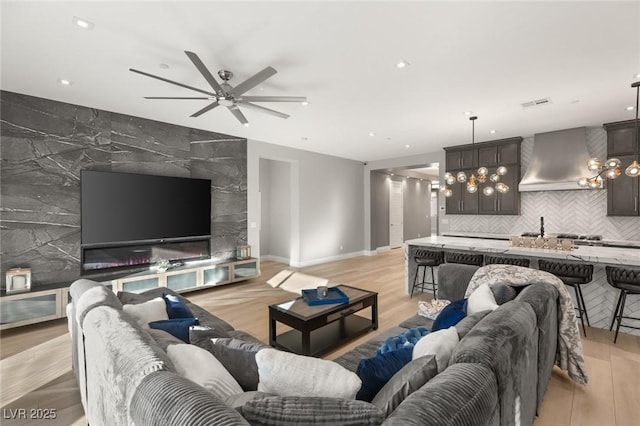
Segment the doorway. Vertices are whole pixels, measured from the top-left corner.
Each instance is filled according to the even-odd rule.
[[[389,244],[391,249],[401,247],[404,241],[403,217],[404,215],[403,190],[403,183],[401,182],[390,180],[389,205]]]

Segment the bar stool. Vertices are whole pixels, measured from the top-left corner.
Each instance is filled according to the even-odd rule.
[[[606,270],[607,280],[610,285],[620,290],[620,292],[609,331],[611,331],[615,322],[617,321],[617,325],[614,340],[614,344],[616,343],[620,326],[628,328],[639,329],[639,327],[621,324],[622,319],[640,320],[638,317],[629,317],[623,315],[627,294],[637,295],[640,294],[640,269],[634,269],[619,267],[606,266]]]
[[[440,251],[426,250],[420,249],[415,252],[416,273],[414,277],[413,285],[411,291],[410,297],[411,299],[415,289],[419,289],[423,292],[426,284],[431,284],[434,299],[437,299],[436,292],[436,286],[434,272],[434,267],[444,263],[444,252]],[[426,269],[428,266],[431,270],[432,282],[426,282]],[[417,282],[417,279],[420,272],[420,268],[423,268],[422,282]]]
[[[494,264],[505,264],[518,266],[525,267],[529,267],[530,264],[530,260],[526,258],[516,257],[510,257],[489,255],[485,255],[485,265]]]
[[[445,252],[445,259],[447,263],[456,263],[473,265],[478,266],[482,266],[483,260],[483,254],[475,254],[455,252]]]
[[[593,269],[593,265],[589,264],[573,263],[553,262],[540,259],[538,263],[539,270],[548,272],[559,278],[564,284],[573,288],[575,292],[578,306],[577,309],[582,324],[584,336],[586,337],[586,331],[584,323],[584,318],[590,328],[590,324],[586,307],[581,289],[581,286],[592,281]]]

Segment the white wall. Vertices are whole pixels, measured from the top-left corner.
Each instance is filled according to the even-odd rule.
[[[260,179],[259,184],[261,207],[260,236],[260,256],[264,258],[289,263],[290,256],[291,234],[291,170],[290,163],[286,162],[261,158],[259,162],[259,171]]]
[[[290,260],[292,266],[304,266],[363,254],[364,230],[362,226],[362,219],[365,215],[364,210],[364,190],[363,164],[359,162],[271,144],[249,139],[248,144],[248,242],[255,249],[260,247],[260,197],[259,193],[260,165],[260,158],[289,162],[291,177],[291,204],[290,213],[291,231]]]

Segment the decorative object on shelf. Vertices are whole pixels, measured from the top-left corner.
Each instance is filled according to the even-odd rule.
[[[247,259],[251,258],[251,246],[249,245],[240,245],[242,246],[237,246],[236,251],[236,258],[239,260]]]
[[[446,172],[444,176],[446,185],[442,185],[441,190],[446,197],[450,197],[454,194],[450,186],[457,182],[460,183],[466,183],[466,190],[470,193],[476,193],[478,190],[478,183],[486,183],[487,179],[495,185],[485,185],[482,191],[485,196],[491,196],[497,191],[500,193],[507,193],[510,189],[508,185],[500,181],[502,176],[507,175],[507,168],[503,166],[499,166],[494,173],[490,173],[487,167],[482,166],[477,169],[477,178],[473,172],[468,178],[464,171],[457,172],[454,176],[451,172]],[[472,121],[472,147],[475,143],[475,120],[479,117],[473,116],[468,119]]]
[[[6,271],[6,293],[10,294],[30,291],[31,287],[31,268],[13,268]]]
[[[602,188],[603,176],[608,179],[615,179],[622,174],[621,170],[622,164],[618,158],[609,158],[603,163],[597,158],[593,158],[588,161],[587,166],[588,170],[595,174],[591,177],[581,177],[578,181],[578,186],[586,188],[595,189]],[[638,112],[640,100],[640,80],[631,84],[631,88],[636,88],[636,98],[634,131],[635,153],[634,161],[625,169],[625,175],[632,177],[636,177],[640,176],[640,167],[638,155],[639,146],[638,121]]]
[[[163,273],[167,271],[171,266],[169,260],[165,259],[160,259],[155,263],[156,269],[158,273]]]
[[[562,239],[555,237],[540,237],[542,236],[535,237],[527,236],[511,235],[509,239],[509,245],[513,247],[534,248],[538,249],[559,250],[571,251],[576,247],[573,239]]]

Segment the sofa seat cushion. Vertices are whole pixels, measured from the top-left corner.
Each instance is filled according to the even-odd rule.
[[[491,369],[479,364],[465,364],[461,363],[452,365],[443,372],[437,375],[416,391],[407,397],[385,421],[384,426],[425,426],[458,425],[498,425],[499,419],[499,410],[496,378]]]
[[[399,335],[407,331],[405,328],[397,327],[392,327],[373,337],[366,342],[338,357],[334,361],[348,370],[354,372],[356,371],[360,360],[373,357],[384,342],[388,338]]]
[[[238,383],[217,359],[209,352],[196,346],[188,344],[182,344],[178,345],[170,345],[167,349],[167,354],[175,366],[177,372],[182,376],[198,384],[206,389],[222,400],[232,395],[242,393],[242,389]]]
[[[419,327],[424,327],[429,330],[431,330],[432,326],[434,320],[417,314],[400,323],[399,326],[408,329]]]
[[[391,378],[407,364],[411,361],[413,347],[412,346],[377,354],[374,357],[361,360],[356,371],[356,373],[363,383],[356,396],[356,399],[371,402],[376,395]]]
[[[375,396],[371,402],[382,411],[385,417],[389,416],[403,400],[407,398],[412,393],[418,390],[431,379],[437,375],[437,366],[435,356],[424,356],[409,362],[396,373],[390,379]]]
[[[245,404],[242,409],[243,416],[254,426],[270,426],[303,425],[326,426],[346,425],[353,426],[369,426],[380,425],[383,420],[382,413],[372,404],[362,401],[325,397],[311,397],[290,396],[286,397],[274,397],[253,399]]]
[[[281,396],[310,396],[333,397],[348,399],[354,399],[362,384],[358,376],[332,361],[303,356],[273,349],[264,349],[257,352],[255,356],[259,374],[258,391],[275,394]]]

